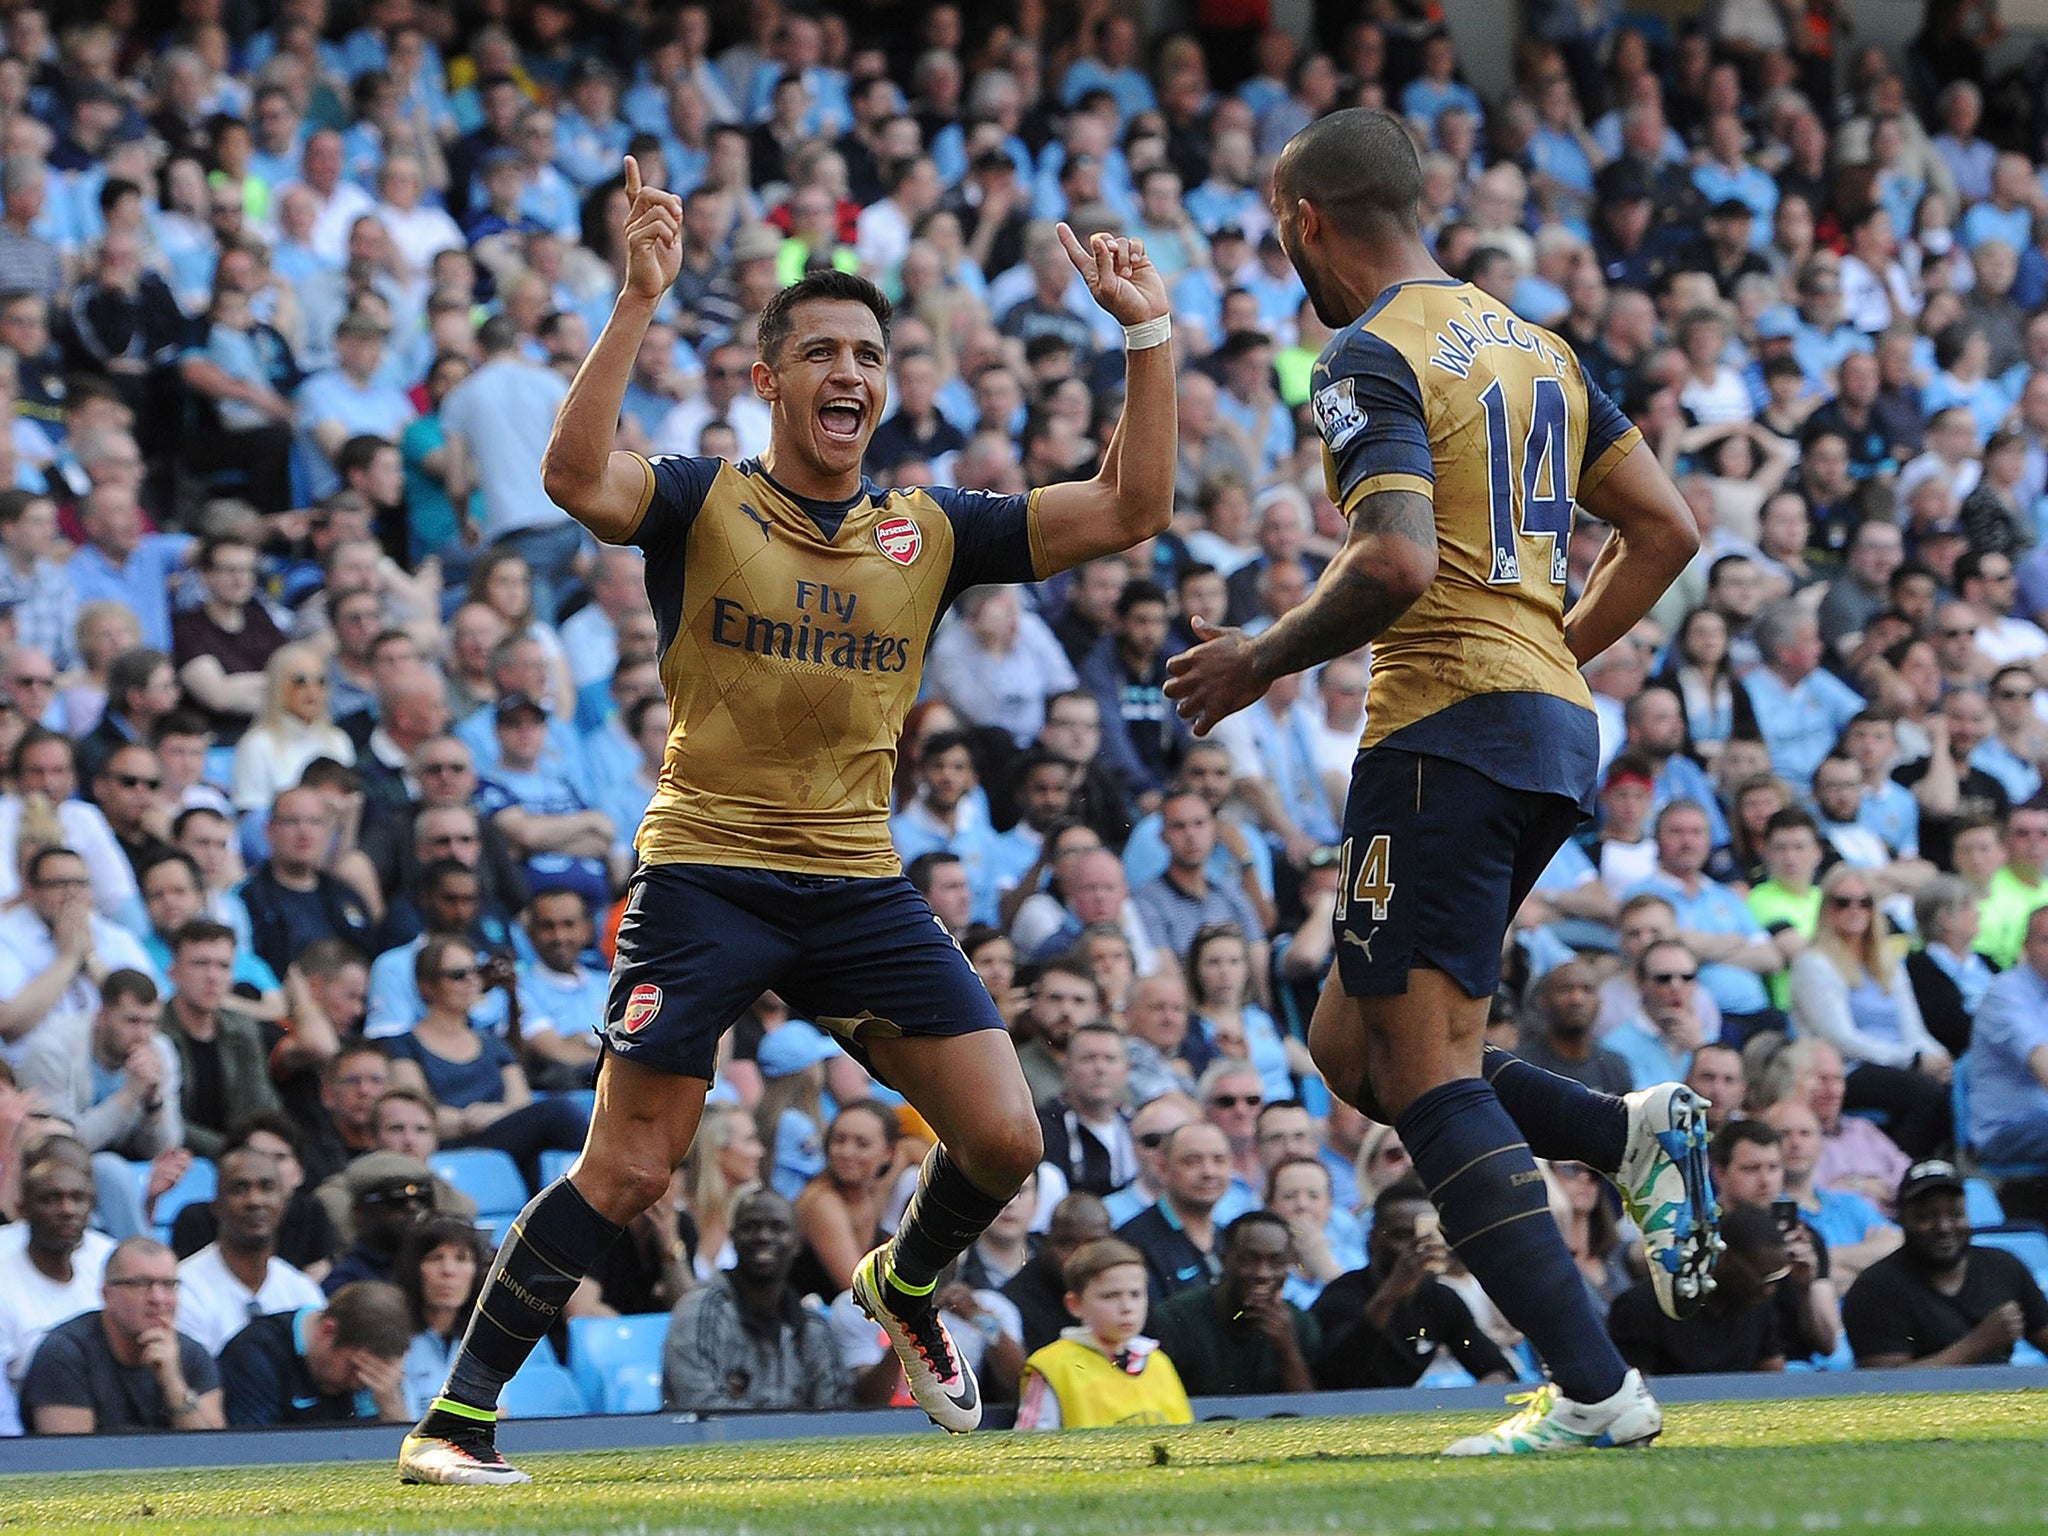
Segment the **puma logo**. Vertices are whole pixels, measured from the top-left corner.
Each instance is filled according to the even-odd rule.
[[[1353,945],[1363,951],[1366,961],[1370,963],[1374,961],[1372,943],[1378,931],[1377,925],[1366,935],[1362,938],[1355,932],[1347,928],[1340,930],[1340,936],[1343,942]]]
[[[772,527],[768,519],[766,518],[749,504],[741,502],[738,509],[760,528],[765,542],[772,541]]]

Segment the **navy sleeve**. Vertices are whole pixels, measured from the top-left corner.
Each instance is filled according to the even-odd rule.
[[[1636,430],[1631,422],[1600,386],[1581,369],[1587,400],[1587,434],[1581,464],[1581,473],[1595,465],[1622,439]]]
[[[473,797],[474,806],[479,815],[487,820],[506,809],[518,806],[521,802],[507,787],[493,780],[486,778],[480,780]]]
[[[1041,579],[1033,558],[1031,527],[1034,514],[1032,494],[1000,495],[985,491],[930,486],[921,491],[939,507],[954,528],[954,561],[947,587],[948,602],[959,593],[977,585],[1026,583]]]
[[[686,537],[724,462],[718,459],[660,455],[647,459],[651,480],[645,511],[627,542],[651,555],[680,542]]]
[[[279,1363],[268,1347],[274,1337],[266,1330],[261,1336],[246,1330],[226,1347],[219,1359],[227,1423],[236,1426],[259,1426],[279,1422],[288,1393]]]
[[[1312,374],[1311,408],[1332,469],[1331,492],[1340,507],[1350,510],[1359,495],[1384,478],[1399,477],[1433,487],[1435,476],[1426,411],[1416,373],[1407,359],[1382,337],[1356,330],[1337,339],[1318,360]]]

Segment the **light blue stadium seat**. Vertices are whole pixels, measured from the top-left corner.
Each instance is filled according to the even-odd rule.
[[[615,1367],[608,1375],[601,1410],[605,1414],[644,1414],[661,1412],[664,1405],[663,1371],[659,1363],[651,1365],[632,1364]]]
[[[508,1418],[540,1418],[581,1416],[589,1411],[581,1389],[569,1371],[536,1353],[505,1386],[499,1401],[500,1414]]]
[[[2019,1258],[2030,1270],[2037,1284],[2048,1290],[2048,1234],[2033,1230],[2005,1231],[1976,1233],[1971,1240],[1975,1246],[2001,1249]]]
[[[569,1367],[588,1402],[606,1412],[629,1411],[608,1406],[616,1396],[632,1396],[632,1389],[613,1391],[614,1373],[629,1367],[652,1372],[655,1383],[655,1408],[659,1407],[659,1377],[669,1322],[668,1313],[648,1313],[609,1318],[574,1318],[568,1322]]]
[[[1965,1179],[1966,1215],[1972,1228],[1979,1231],[2004,1226],[2006,1217],[1996,1190],[1989,1181],[1980,1177]]]
[[[217,1193],[217,1168],[211,1160],[195,1157],[186,1173],[159,1198],[153,1216],[154,1234],[159,1241],[169,1244],[172,1224],[179,1212],[187,1206],[211,1201]],[[145,1161],[130,1163],[135,1174],[138,1197],[145,1199],[152,1164]]]
[[[1959,1145],[1968,1145],[1970,1124],[1968,1084],[1971,1072],[1971,1059],[1968,1052],[1954,1062],[1951,1085],[1952,1107],[1956,1137]],[[1978,1154],[1976,1160],[1978,1169],[1987,1179],[1994,1180],[2048,1178],[2048,1163],[2032,1162],[1993,1164]]]
[[[543,1186],[554,1183],[567,1173],[579,1154],[563,1150],[545,1150],[539,1154],[539,1165]]]
[[[478,1224],[493,1230],[494,1236],[502,1235],[502,1227],[525,1206],[529,1197],[526,1185],[513,1159],[506,1152],[485,1148],[439,1150],[429,1161],[435,1175],[475,1200],[479,1209]]]

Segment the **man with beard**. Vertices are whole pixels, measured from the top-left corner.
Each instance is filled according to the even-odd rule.
[[[1537,982],[1516,1055],[1541,1069],[1569,1077],[1603,1093],[1624,1094],[1633,1087],[1628,1063],[1595,1041],[1591,1030],[1599,1012],[1599,994],[1591,972],[1581,962],[1571,961],[1552,970]]]
[[[1972,1246],[1962,1180],[1952,1164],[1934,1159],[1911,1166],[1898,1188],[1897,1215],[1904,1237],[1902,1249],[1868,1268],[1844,1298],[1843,1318],[1859,1368],[1932,1367],[2009,1363],[2013,1345],[2023,1339],[2038,1348],[2048,1347],[2048,1302],[2021,1260],[2001,1250]]]

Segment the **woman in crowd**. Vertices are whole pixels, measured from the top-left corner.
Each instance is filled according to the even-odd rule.
[[[1973,1019],[1998,968],[1972,948],[1980,928],[1979,900],[1967,882],[1954,875],[1938,875],[1921,887],[1914,897],[1914,914],[1921,945],[1906,956],[1905,966],[1915,1001],[1926,1029],[1954,1061],[1969,1049]]]
[[[1952,1139],[1948,1086],[1953,1060],[1925,1027],[1900,954],[1885,938],[1868,876],[1862,871],[1842,863],[1822,881],[1821,922],[1812,942],[1791,967],[1791,1014],[1797,1034],[1818,1036],[1838,1047],[1848,1068],[1844,1108],[1882,1110],[1888,1117],[1886,1134],[1913,1158],[1932,1156]]]
[[[355,762],[354,744],[329,716],[327,668],[315,645],[301,642],[280,647],[267,662],[264,702],[253,723],[234,748],[232,778],[234,803],[239,812],[267,812],[278,793],[297,784],[309,764],[322,756],[348,766]]]
[[[1289,1156],[1268,1171],[1263,1205],[1286,1220],[1294,1235],[1296,1263],[1283,1288],[1284,1299],[1304,1309],[1313,1305],[1327,1283],[1343,1274],[1366,1266],[1363,1232],[1357,1217],[1333,1206],[1330,1170],[1318,1158]]]
[[[1236,923],[1215,923],[1199,928],[1190,946],[1186,963],[1190,1011],[1204,1042],[1216,1056],[1248,1058],[1259,1072],[1267,1103],[1295,1098],[1289,1053],[1269,1012],[1250,1000],[1250,953],[1243,930]]]
[[[443,1386],[452,1357],[489,1267],[489,1257],[481,1234],[467,1222],[447,1217],[431,1217],[404,1233],[394,1264],[393,1279],[408,1301],[415,1332],[402,1364],[403,1387],[408,1413],[423,1414]]]
[[[730,1215],[736,1201],[759,1184],[765,1151],[751,1115],[739,1104],[708,1104],[696,1137],[682,1167],[682,1204],[695,1234],[683,1233],[696,1279],[706,1281],[735,1262],[729,1238]]]
[[[1763,855],[1766,826],[1772,816],[1795,803],[1791,787],[1772,774],[1762,774],[1740,782],[1732,798],[1732,814],[1729,819],[1730,845],[1713,856],[1707,872],[1712,879],[1754,887],[1768,877]]]
[[[507,547],[495,546],[478,555],[469,573],[467,601],[486,605],[504,621],[507,635],[531,638],[540,644],[547,661],[550,697],[546,702],[557,715],[567,720],[573,712],[576,696],[566,653],[555,627],[535,617],[531,568],[523,556]]]
[[[59,679],[58,700],[63,732],[75,738],[89,732],[104,713],[108,698],[109,668],[117,655],[143,647],[143,637],[139,618],[127,607],[109,599],[84,603],[79,609],[73,639],[80,666]]]
[[[1128,936],[1115,923],[1093,923],[1084,928],[1076,944],[1077,957],[1086,965],[1101,991],[1105,1016],[1120,1026],[1136,978],[1135,958]]]
[[[1727,621],[1719,612],[1703,606],[1688,614],[1678,627],[1665,668],[1656,681],[1678,693],[1683,704],[1689,736],[1701,759],[1711,768],[1723,744],[1733,734],[1755,735],[1754,711],[1747,691],[1730,664]]]
[[[1012,1024],[1029,1008],[1029,991],[1016,985],[1017,951],[1015,942],[1001,930],[986,924],[970,926],[961,941],[962,950],[994,1001],[1006,1024]]]
[[[531,1190],[543,1186],[538,1163],[543,1150],[580,1151],[587,1128],[585,1112],[568,1099],[536,1100],[510,1044],[494,1035],[480,1033],[469,1021],[483,984],[475,950],[467,941],[438,935],[427,940],[415,960],[415,980],[428,1012],[410,1031],[389,1040],[392,1083],[427,1093],[436,1103],[436,1127],[443,1147],[485,1146],[505,1151],[515,1159]]]
[[[795,1203],[798,1229],[804,1246],[790,1281],[797,1293],[833,1297],[849,1287],[855,1265],[883,1238],[881,1223],[893,1174],[898,1130],[895,1116],[877,1100],[858,1100],[844,1106],[832,1122],[825,1139],[825,1168],[805,1186]]]
[[[1578,1268],[1590,1291],[1598,1298],[1602,1312],[1612,1300],[1636,1282],[1628,1265],[1626,1244],[1622,1243],[1618,1216],[1608,1197],[1609,1185],[1585,1163],[1562,1161],[1546,1164],[1552,1195],[1552,1208]]]
[[[1358,1189],[1358,1203],[1354,1209],[1365,1232],[1369,1234],[1373,1205],[1382,1191],[1412,1174],[1413,1164],[1396,1128],[1389,1124],[1373,1123],[1361,1139],[1354,1167]]]

